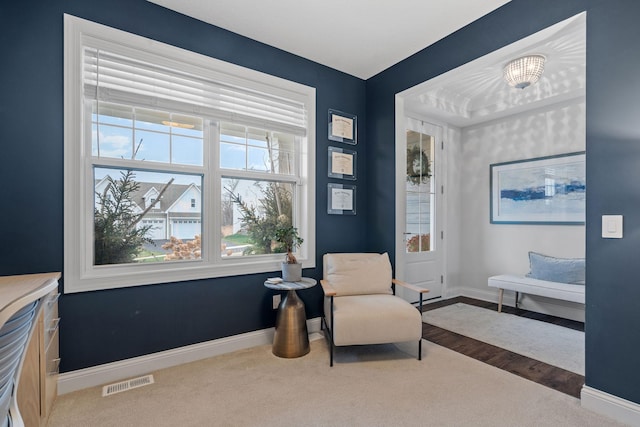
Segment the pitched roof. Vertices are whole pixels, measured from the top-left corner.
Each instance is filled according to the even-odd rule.
[[[162,196],[159,210],[156,206],[151,212],[165,211],[169,208],[192,186],[200,190],[200,186],[193,184],[180,184],[172,183],[166,190]],[[134,194],[133,201],[141,210],[145,210],[146,205],[144,197],[153,187],[159,194],[164,186],[164,183],[138,182],[139,188]],[[96,182],[96,188],[107,179],[108,175]]]
[[[178,184],[172,183],[166,190],[162,196],[160,206],[160,210],[165,211],[177,201],[192,184]],[[150,189],[155,188],[158,192],[161,192],[164,185],[160,183],[138,182],[139,186],[139,190],[135,194],[133,200],[136,204],[144,209],[146,205],[143,197]],[[157,207],[153,209],[157,211]]]

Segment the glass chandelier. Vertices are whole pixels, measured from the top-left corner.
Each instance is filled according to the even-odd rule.
[[[546,58],[542,55],[529,55],[509,61],[502,71],[505,79],[510,86],[520,89],[523,89],[536,83],[542,75]]]

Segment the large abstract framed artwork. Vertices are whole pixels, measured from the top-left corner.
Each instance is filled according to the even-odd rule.
[[[490,223],[517,224],[540,224],[579,225],[585,222],[586,173],[585,168],[585,152],[580,152],[494,164],[490,165]]]

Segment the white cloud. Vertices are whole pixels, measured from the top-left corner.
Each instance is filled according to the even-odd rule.
[[[130,158],[132,153],[130,137],[122,135],[106,135],[101,132],[98,139],[100,146],[100,156],[114,158]],[[94,130],[93,135],[95,141],[96,132]]]

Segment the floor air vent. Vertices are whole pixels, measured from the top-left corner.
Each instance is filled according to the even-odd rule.
[[[153,384],[154,380],[153,375],[148,375],[140,377],[123,381],[109,385],[104,386],[102,392],[102,396],[104,397],[129,390],[147,385]]]

